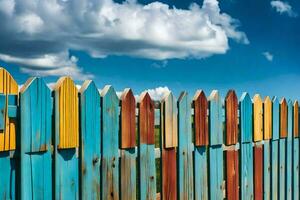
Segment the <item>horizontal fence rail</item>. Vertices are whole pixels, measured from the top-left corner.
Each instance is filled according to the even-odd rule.
[[[79,91],[70,76],[60,78],[53,89],[49,89],[42,78],[30,78],[20,89],[14,79],[4,68],[0,68],[0,199],[121,199],[128,200],[137,199],[146,200],[163,199],[167,200],[182,199],[187,200],[214,199],[227,199],[231,200],[244,199],[299,199],[299,106],[297,101],[267,97],[263,99],[257,94],[252,98],[245,92],[239,100],[234,90],[229,90],[224,100],[216,89],[208,96],[200,89],[192,98],[187,92],[182,92],[178,99],[170,91],[159,101],[154,101],[148,93],[144,92],[136,99],[131,89],[125,89],[120,98],[112,86],[105,86],[100,92],[93,81],[85,81]]]

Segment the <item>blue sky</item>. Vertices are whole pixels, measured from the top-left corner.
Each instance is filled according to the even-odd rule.
[[[164,0],[159,2],[144,0],[127,2],[106,0],[98,1],[84,0],[77,4],[67,1],[52,0],[47,4],[34,5],[28,1],[12,0],[0,0],[0,24],[4,24],[0,36],[0,65],[9,70],[20,84],[24,83],[29,76],[46,76],[48,82],[55,82],[60,75],[72,75],[80,85],[83,79],[93,78],[100,89],[107,84],[112,84],[118,92],[129,86],[137,95],[146,89],[153,89],[161,87],[162,92],[168,88],[178,95],[181,91],[186,90],[193,96],[197,89],[204,89],[207,96],[213,88],[220,90],[223,97],[228,89],[235,89],[240,97],[242,91],[247,91],[252,95],[259,92],[262,96],[266,95],[300,99],[300,3],[296,0],[279,1],[243,0],[219,0],[192,1]],[[58,13],[64,11],[64,16]],[[82,12],[95,14],[87,15]]]

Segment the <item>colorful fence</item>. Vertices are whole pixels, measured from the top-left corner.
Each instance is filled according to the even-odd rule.
[[[207,99],[203,91],[197,91],[193,99],[184,91],[177,101],[173,93],[167,93],[160,102],[153,101],[147,92],[142,93],[137,102],[131,89],[126,89],[119,99],[112,86],[105,86],[100,94],[94,82],[86,80],[79,91],[69,77],[60,78],[52,92],[41,78],[31,78],[19,89],[12,76],[4,69],[0,69],[0,199],[151,199],[230,199],[299,199],[299,111],[298,102],[282,100],[266,97],[263,101],[258,94],[252,98],[245,92],[239,100],[233,90],[229,91],[224,101],[217,91],[213,91]]]

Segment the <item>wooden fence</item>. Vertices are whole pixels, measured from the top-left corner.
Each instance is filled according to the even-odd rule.
[[[131,89],[125,89],[119,100],[112,86],[105,86],[100,93],[93,81],[85,81],[79,91],[70,77],[60,78],[52,92],[41,78],[30,78],[19,90],[18,85],[10,74],[4,68],[0,69],[0,199],[122,199],[126,200],[137,199],[210,199],[214,200],[221,199],[299,199],[299,119],[298,102],[289,100],[266,97],[263,101],[258,94],[251,99],[248,93],[244,93],[239,101],[233,89],[229,91],[225,99],[214,89],[207,99],[203,91],[197,91],[192,100],[184,91],[177,100],[171,92],[166,94],[160,102],[153,101],[147,92],[142,93],[137,102]]]

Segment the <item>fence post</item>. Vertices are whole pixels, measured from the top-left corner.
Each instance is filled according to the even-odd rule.
[[[161,105],[161,146],[160,144],[161,150],[161,182],[162,180],[161,198],[164,200],[170,200],[168,199],[177,200],[177,172],[176,153],[177,141],[178,137],[177,128],[177,107],[176,100],[172,93],[168,92],[162,100]]]
[[[293,160],[293,176],[292,174],[293,182],[293,187],[292,185],[293,191],[293,199],[299,199],[299,157],[299,108],[298,101],[295,101],[293,107]]]
[[[226,199],[237,200],[239,199],[239,153],[235,146],[238,142],[238,100],[236,94],[234,90],[230,90],[227,94],[225,100],[225,115],[226,145],[234,148],[226,149]]]
[[[140,97],[139,112],[139,135],[140,133],[139,142],[139,172],[140,176],[139,178],[140,200],[156,200],[156,181],[155,158],[155,138],[154,131],[155,114],[154,103],[147,92],[143,92]]]
[[[292,157],[293,139],[292,141],[293,135],[293,125],[292,121],[293,115],[293,104],[291,100],[289,100],[288,103],[288,130],[286,152],[286,198],[284,199],[291,200],[292,198],[292,173],[293,169],[292,162]]]
[[[223,142],[222,117],[222,103],[221,98],[217,90],[213,90],[209,98],[209,127],[210,131],[209,138],[209,184],[209,194],[210,199],[223,199],[224,194],[223,193],[224,189],[223,180],[224,182],[223,167],[223,150],[222,146]]]
[[[254,199],[253,178],[253,155],[252,138],[253,122],[252,113],[253,115],[252,101],[248,93],[243,93],[242,97],[241,98],[239,106],[240,110],[240,125],[241,137],[240,142],[241,170],[240,174],[241,186],[241,199]]]
[[[4,199],[15,199],[18,197],[17,194],[16,177],[18,172],[17,166],[19,166],[17,162],[15,151],[20,147],[16,144],[17,142],[16,137],[18,128],[17,127],[17,119],[13,119],[17,117],[17,107],[18,85],[11,75],[4,69],[0,67],[0,130],[0,187],[0,197]],[[14,109],[15,112],[11,113],[9,112],[9,108]]]
[[[195,200],[204,200],[208,199],[208,174],[207,157],[208,159],[207,152],[207,147],[209,143],[208,130],[208,102],[206,98],[205,94],[202,90],[198,90],[195,95],[193,100],[194,110],[194,125],[195,133],[194,164],[194,169],[195,191]]]
[[[79,116],[78,93],[77,89],[74,83],[70,77],[61,77],[58,81],[55,87],[55,152],[55,199],[79,199],[79,172],[78,170],[79,166],[78,157],[79,137]]]
[[[271,150],[271,168],[272,166],[271,173],[271,199],[276,200],[278,199],[279,195],[279,176],[278,178],[279,172],[279,129],[280,131],[279,122],[279,114],[280,116],[279,109],[279,102],[277,98],[278,97],[273,97],[272,104],[273,102],[272,111],[272,131]]]
[[[79,92],[80,94],[80,127],[81,131],[80,144],[80,183],[81,199],[100,199],[100,174],[101,152],[101,127],[100,118],[101,114],[100,101],[100,95],[98,89],[93,81],[85,81],[82,86]]]
[[[121,170],[120,168],[121,176],[121,199],[128,200],[136,200],[136,157],[135,153],[136,139],[136,116],[135,98],[131,89],[125,89],[121,97],[121,142]]]
[[[280,103],[280,132],[279,151],[279,163],[280,167],[279,172],[279,198],[280,200],[284,200],[286,196],[285,190],[286,186],[286,161],[286,147],[287,127],[287,104],[285,98],[283,98]]]
[[[52,126],[52,111],[53,101],[51,97],[51,92],[42,78],[30,78],[23,86],[20,91],[20,102],[21,124],[21,192],[21,199],[52,199],[52,158],[51,154]]]
[[[182,92],[179,98],[178,103],[178,161],[178,192],[180,199],[184,200],[185,199],[194,199],[194,188],[193,165],[193,151],[192,142],[191,119],[191,102],[186,92]]]
[[[272,102],[269,96],[267,96],[264,101],[263,106],[263,117],[264,125],[263,123],[264,139],[264,145],[263,149],[264,153],[264,171],[263,175],[264,193],[264,199],[266,200],[270,200],[271,198],[271,162],[270,158],[271,154],[270,141],[269,141],[272,137]]]
[[[101,103],[102,105],[102,120],[101,124],[102,130],[102,144],[101,148],[102,156],[101,176],[102,180],[102,199],[119,200],[119,111],[120,113],[119,104],[119,100],[113,87],[108,85],[109,86],[105,86],[101,93],[102,99]]]

